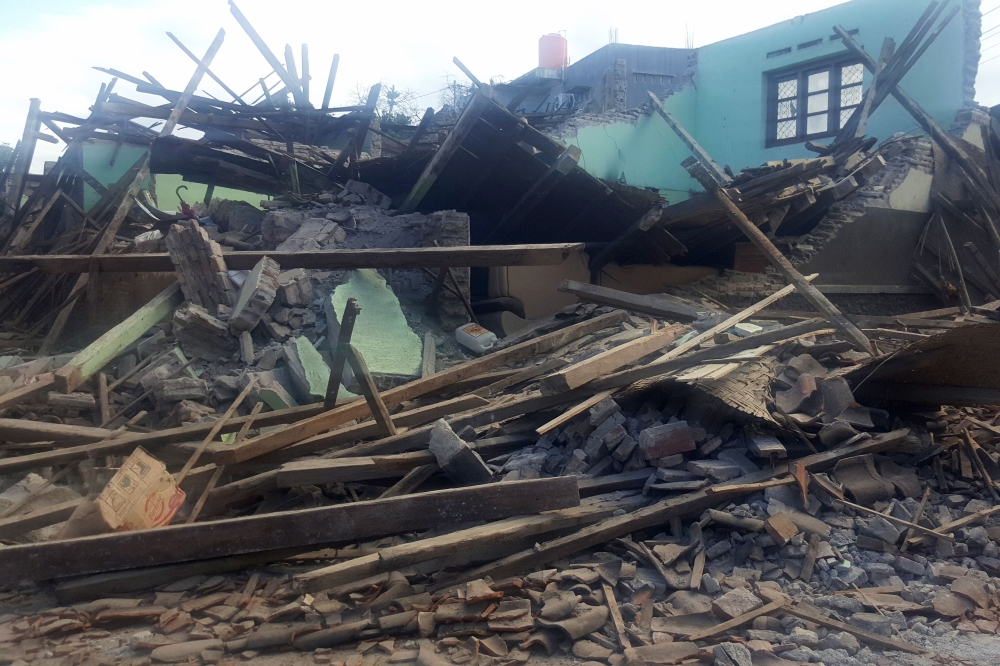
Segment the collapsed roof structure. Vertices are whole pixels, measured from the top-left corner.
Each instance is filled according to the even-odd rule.
[[[1000,489],[1000,278],[1000,125],[976,109],[960,133],[949,133],[901,87],[905,77],[965,8],[932,1],[899,44],[887,38],[876,59],[843,26],[832,27],[838,43],[867,73],[853,109],[826,138],[801,142],[811,154],[733,171],[713,157],[666,95],[649,94],[643,112],[685,148],[678,165],[701,190],[681,199],[597,176],[585,167],[586,141],[563,142],[551,108],[532,118],[503,92],[470,76],[476,89],[460,112],[426,113],[415,127],[382,127],[374,117],[379,85],[362,106],[329,108],[338,62],[335,57],[319,108],[310,103],[308,58],[279,60],[231,1],[233,15],[278,76],[251,104],[211,73],[222,30],[201,59],[174,38],[197,67],[183,92],[114,69],[86,118],[44,111],[33,99],[23,139],[3,173],[0,273],[0,645],[12,663],[58,658],[80,663],[254,660],[271,651],[309,651],[319,663],[513,664],[560,654],[613,665],[712,662],[718,665],[875,662],[878,654],[944,652],[953,634],[997,635]],[[933,143],[933,204],[903,262],[943,302],[934,310],[848,309],[814,270],[838,240],[869,224],[842,220],[858,198],[875,199],[928,139]],[[865,128],[893,98],[929,137],[868,138]],[[204,200],[171,213],[158,204],[156,180],[169,174],[207,186]],[[40,179],[26,172],[43,125],[68,147]],[[115,91],[122,80],[167,101],[162,107],[135,102]],[[233,102],[194,94],[204,76],[215,78]],[[267,196],[258,206],[216,196],[226,188]],[[735,253],[723,273],[712,269],[726,247]],[[179,124],[205,133],[196,140],[173,135]]]

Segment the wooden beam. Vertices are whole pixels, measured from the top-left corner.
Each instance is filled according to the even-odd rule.
[[[893,82],[890,92],[900,104],[917,122],[933,141],[939,144],[947,155],[957,163],[970,179],[979,196],[989,202],[996,210],[1000,212],[1000,194],[990,186],[989,178],[985,172],[946,131],[941,128],[901,87],[898,82]],[[854,38],[839,26],[835,26],[834,31],[840,38],[845,47],[858,57],[869,72],[877,71],[877,63],[857,42]]]
[[[416,211],[422,201],[473,128],[481,115],[492,103],[489,98],[478,91],[463,111],[451,131],[430,161],[399,208],[399,213],[410,213]]]
[[[755,610],[745,613],[715,626],[709,629],[699,632],[688,637],[689,641],[697,641],[706,639],[744,625],[750,622],[755,618],[764,615],[768,615],[780,610],[789,603],[790,599],[779,599],[763,606]]]
[[[26,179],[32,160],[40,126],[40,100],[36,98],[31,98],[22,138],[15,158],[15,162],[8,173],[7,180],[8,193],[5,202],[7,211],[0,210],[0,214],[7,212],[13,214],[18,211],[24,190]]]
[[[163,126],[159,131],[159,137],[171,136],[182,114],[188,105],[203,77],[222,45],[225,35],[224,29],[220,29],[193,73],[181,95]]]
[[[54,376],[56,389],[64,393],[72,392],[137,340],[152,326],[172,313],[184,300],[179,283],[175,282],[130,316],[78,353],[69,363],[55,371]]]
[[[715,194],[723,205],[729,217],[784,276],[791,284],[795,285],[798,292],[816,308],[842,333],[847,337],[858,350],[871,354],[876,353],[870,341],[853,322],[846,317],[817,289],[809,283],[801,273],[796,270],[788,260],[742,212],[722,189],[716,189]]]
[[[393,436],[397,434],[397,430],[387,408],[380,395],[378,389],[363,357],[359,350],[352,344],[348,343],[348,358],[356,380],[372,414],[373,418],[380,428],[384,436]]]
[[[285,269],[300,268],[333,270],[363,268],[411,268],[517,266],[560,264],[572,254],[584,251],[582,243],[562,243],[556,244],[494,245],[451,247],[402,248],[386,248],[355,250],[323,250],[312,252],[228,252],[223,255],[229,270],[250,270],[265,256],[272,258]],[[93,267],[103,273],[132,272],[173,272],[174,268],[167,253],[89,256],[79,255],[32,255],[0,257],[0,273],[18,273],[36,267],[51,273],[89,273]]]
[[[648,94],[654,110],[661,116],[703,167],[718,187],[723,188],[730,186],[731,179],[725,172],[697,142],[680,123],[675,120],[672,116],[663,106],[659,99],[652,91]]]
[[[329,105],[339,66],[340,54],[334,54],[326,85],[322,102],[321,109],[326,109]]]
[[[440,557],[458,554],[481,547],[484,543],[518,539],[563,529],[570,529],[594,522],[612,514],[616,507],[610,504],[588,504],[581,506],[530,516],[521,516],[384,548],[375,553],[297,575],[293,579],[296,589],[304,592],[318,591],[385,572],[402,569]]]
[[[425,111],[413,135],[410,139],[405,150],[403,151],[402,155],[406,155],[415,151],[420,141],[426,133],[435,114],[434,113],[433,107],[428,107]]]
[[[572,280],[564,280],[557,289],[575,295],[584,301],[619,307],[660,317],[685,322],[695,321],[711,308],[700,308],[678,298],[663,294],[639,295],[601,286],[587,284]],[[0,258],[0,269],[2,269],[2,258]]]
[[[557,159],[553,161],[510,210],[505,213],[498,224],[487,235],[486,240],[498,237],[502,237],[517,230],[524,219],[564,178],[575,169],[582,154],[578,146],[570,145]]]
[[[571,507],[580,504],[575,478],[558,478],[490,484],[392,498],[186,525],[181,525],[6,547],[0,560],[0,580],[11,581],[30,580],[34,581],[204,559],[301,546],[360,542],[400,533],[475,520],[494,520],[511,516]]]
[[[788,285],[783,288],[722,322],[685,342],[669,352],[662,358],[661,362],[677,357],[713,338],[719,333],[723,332],[745,320],[793,292],[795,289],[795,285]],[[814,274],[803,278],[808,282],[814,280],[819,274]]]
[[[581,361],[541,381],[541,389],[545,394],[571,390],[640,359],[669,345],[689,330],[688,326],[679,324],[670,326],[623,344]]]
[[[401,477],[411,470],[426,465],[437,465],[437,459],[428,449],[387,455],[355,455],[333,458],[297,460],[284,464],[274,472],[275,488],[287,488],[312,485],[319,486],[336,483]],[[523,448],[526,438],[522,435],[488,438],[468,444],[484,457],[493,457]]]
[[[328,449],[332,447],[380,436],[384,431],[378,424],[372,421],[339,428],[305,440],[299,443],[260,457],[253,460],[252,465],[264,465],[284,462]],[[476,395],[464,395],[460,397],[432,404],[393,415],[392,420],[396,428],[412,428],[430,423],[440,418],[484,407],[490,402]],[[214,454],[213,461],[224,460],[225,449]]]
[[[277,58],[232,0],[230,0],[230,11],[268,63],[277,74],[294,97],[296,105],[301,108],[308,108],[308,102],[304,97],[298,81],[291,76],[284,66]]]
[[[332,330],[329,331],[330,337],[331,369],[324,404],[325,410],[333,409],[336,405],[343,377],[343,373],[350,351],[350,343],[357,317],[361,311],[355,298],[348,298],[340,318],[339,329],[336,341],[332,337]]]
[[[457,381],[550,351],[572,340],[623,320],[628,315],[623,310],[607,314],[453,367],[426,378],[416,380],[382,393],[382,398],[386,405],[392,407],[399,403],[447,386]],[[308,419],[302,420],[289,427],[271,432],[246,442],[241,447],[229,449],[234,462],[242,462],[325,432],[348,421],[364,417],[370,413],[367,404],[359,400]]]
[[[421,371],[421,377],[428,377],[432,375],[436,372],[436,343],[432,332],[429,331],[425,333],[423,340]]]
[[[852,634],[860,641],[883,649],[894,650],[915,654],[924,654],[926,650],[908,643],[892,638],[883,636],[831,618],[821,614],[818,609],[808,609],[801,605],[785,606],[783,612],[804,620]]]
[[[68,519],[84,499],[78,498],[32,511],[28,513],[3,519],[0,519],[0,539],[7,539],[24,534],[26,532],[62,522]]]

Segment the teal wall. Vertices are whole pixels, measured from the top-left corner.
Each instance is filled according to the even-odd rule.
[[[690,154],[659,116],[640,116],[634,125],[627,123],[587,126],[579,129],[575,138],[566,140],[581,148],[580,166],[591,174],[606,180],[619,181],[623,175],[627,185],[642,188],[650,187],[658,189],[672,204],[688,198],[691,192],[702,189],[679,164]],[[678,121],[686,126],[695,123],[697,90],[690,86],[677,92],[668,99],[667,107]]]
[[[729,164],[735,171],[771,160],[814,156],[801,143],[765,149],[766,79],[768,73],[803,63],[849,53],[839,40],[830,41],[834,25],[860,30],[853,38],[876,60],[885,37],[893,37],[898,47],[929,3],[922,0],[854,0],[842,5],[796,18],[744,35],[700,48],[695,82],[698,88],[697,125],[689,129],[701,145],[721,164]],[[965,49],[961,12],[901,81],[905,90],[944,128],[950,127],[963,103],[963,72]],[[909,132],[918,124],[891,96],[872,114],[866,134],[883,140],[897,132]],[[792,46],[792,53],[771,58],[766,53]],[[796,45],[823,38],[823,44],[799,50]],[[866,71],[865,90],[871,84],[871,75]]]
[[[98,140],[89,140],[84,146],[82,153],[82,168],[104,186],[110,186],[117,182],[148,150],[144,147],[123,143],[115,155],[116,141]],[[84,209],[89,211],[100,199],[100,194],[88,185],[84,184]],[[115,158],[114,165],[110,164],[113,156]]]
[[[835,7],[795,18],[767,28],[699,48],[694,84],[665,99],[664,105],[719,164],[727,164],[735,171],[769,161],[815,156],[800,143],[765,149],[766,94],[768,73],[848,53],[839,40],[830,40],[835,25],[858,31],[854,38],[876,59],[886,36],[894,38],[898,47],[928,4],[923,0],[854,0]],[[582,149],[581,166],[596,177],[617,180],[624,171],[628,185],[658,188],[671,204],[688,197],[688,192],[702,190],[678,164],[690,154],[660,117],[642,115],[635,124],[623,123],[580,128],[574,142]],[[966,53],[962,13],[958,14],[901,82],[904,88],[943,128],[949,128],[963,105],[963,72]],[[898,132],[909,132],[918,127],[910,115],[890,96],[869,119],[867,134],[883,140]],[[822,38],[822,44],[798,50],[797,45]],[[767,53],[791,47],[790,53],[768,59]],[[865,72],[865,90],[871,84],[871,75]]]
[[[147,151],[146,147],[123,143],[115,156],[116,141],[96,139],[86,142],[82,154],[82,168],[103,185],[109,186],[117,182],[136,162]],[[205,184],[184,181],[179,174],[156,174],[155,179],[155,198],[158,209],[168,213],[180,212],[180,203],[175,191],[178,186],[185,185],[188,189],[182,190],[180,194],[189,205],[203,201],[207,188]],[[267,195],[222,187],[215,187],[213,198],[245,201],[257,207],[261,200],[272,198]],[[90,185],[84,184],[84,208],[89,211],[99,200],[100,196]],[[115,163],[111,165],[111,159],[114,155]],[[147,180],[146,187],[150,186]]]

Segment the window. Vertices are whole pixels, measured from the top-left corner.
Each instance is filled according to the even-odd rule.
[[[673,79],[673,75],[667,75],[637,72],[632,74],[634,82],[642,83],[663,84],[667,83]]]
[[[768,147],[798,142],[835,135],[860,105],[863,97],[863,65],[856,60],[839,59],[822,64],[815,64],[793,71],[784,71],[770,76],[768,83],[768,119],[766,143]]]

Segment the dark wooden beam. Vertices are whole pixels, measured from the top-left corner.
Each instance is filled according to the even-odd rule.
[[[250,270],[265,256],[277,261],[283,270],[295,268],[320,269],[389,268],[416,268],[551,265],[559,264],[575,252],[582,252],[584,247],[581,243],[556,244],[494,245],[451,247],[403,248],[385,248],[358,250],[326,250],[311,252],[266,252],[262,251],[232,252],[223,254],[229,270]],[[86,256],[82,255],[32,255],[0,257],[0,273],[18,273],[37,267],[49,273],[88,273],[95,267],[102,273],[141,272],[173,272],[174,268],[167,253]]]
[[[481,93],[477,93],[464,110],[450,133],[425,168],[423,172],[399,208],[400,213],[408,213],[416,211],[421,202],[443,171],[452,157],[458,150],[461,144],[471,131],[481,115],[492,103],[490,99]]]
[[[309,545],[329,545],[360,542],[400,533],[475,520],[491,520],[580,505],[577,481],[572,476],[547,479],[489,484],[386,499],[185,525],[181,525],[6,547],[0,560],[0,580],[9,582],[27,580],[36,581],[198,560]]]

